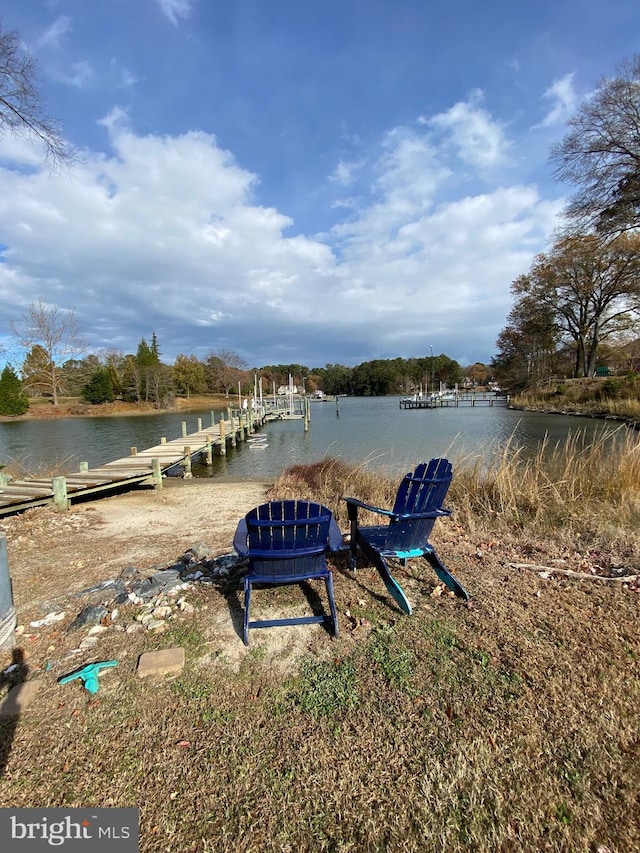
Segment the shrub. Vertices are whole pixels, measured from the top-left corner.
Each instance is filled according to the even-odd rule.
[[[608,379],[603,382],[601,387],[604,394],[608,396],[616,396],[622,391],[623,384],[620,380],[612,379]]]
[[[21,382],[15,371],[8,365],[3,369],[0,379],[0,415],[18,416],[26,413],[29,407],[28,397],[22,388]]]
[[[82,396],[88,403],[97,404],[111,402],[115,399],[115,394],[112,380],[109,370],[100,368],[94,372],[89,381],[82,389]]]

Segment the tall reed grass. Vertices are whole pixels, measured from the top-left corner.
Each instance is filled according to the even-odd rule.
[[[531,410],[548,411],[573,412],[587,416],[611,417],[630,422],[640,422],[640,399],[636,396],[629,395],[616,397],[616,396],[585,394],[582,398],[576,394],[570,394],[547,392],[527,391],[512,396],[510,403],[512,407]]]
[[[621,426],[617,431],[588,438],[585,432],[571,434],[562,442],[552,445],[545,439],[533,455],[526,455],[512,438],[501,451],[493,454],[460,454],[453,459],[454,478],[447,502],[455,508],[457,521],[472,529],[525,530],[541,533],[562,528],[581,536],[592,531],[602,532],[604,527],[635,534],[640,520],[640,443],[638,433]],[[329,506],[339,521],[346,521],[345,496],[354,496],[375,506],[388,508],[392,505],[398,485],[398,478],[384,472],[372,471],[367,463],[353,465],[335,457],[328,457],[318,462],[286,469],[271,489],[274,497],[312,499]]]
[[[459,515],[467,524],[490,521],[494,524],[545,531],[564,527],[582,535],[591,528],[612,525],[622,530],[635,531],[640,517],[640,444],[637,433],[621,426],[613,435],[605,433],[589,438],[583,430],[552,446],[548,440],[541,442],[533,456],[525,456],[521,448],[509,441],[500,455],[488,463],[478,457],[457,460],[451,494]]]

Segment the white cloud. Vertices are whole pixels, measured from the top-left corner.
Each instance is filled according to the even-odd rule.
[[[277,209],[255,202],[256,175],[242,167],[211,135],[192,131],[179,136],[137,135],[129,124],[126,112],[116,106],[101,122],[110,136],[112,154],[88,153],[69,175],[52,175],[6,139],[0,146],[0,244],[7,247],[0,265],[0,316],[14,317],[37,296],[64,309],[74,308],[94,348],[117,347],[133,352],[140,338],[156,330],[167,361],[184,351],[200,355],[223,346],[242,353],[252,365],[283,362],[351,364],[371,358],[425,354],[426,340],[452,357],[488,361],[509,309],[511,281],[529,267],[533,255],[542,249],[561,206],[544,202],[534,186],[506,185],[451,200],[447,192],[456,175],[448,164],[451,137],[434,131],[431,121],[417,130],[402,126],[389,130],[381,140],[378,158],[362,160],[363,176],[374,193],[367,203],[352,197],[335,215],[341,217],[328,236],[312,238],[295,232],[292,219]],[[457,132],[475,119],[470,109],[467,122],[447,124]],[[7,168],[9,158],[18,157],[22,169]],[[487,115],[482,127],[496,126]]]
[[[360,162],[350,162],[340,159],[333,173],[329,176],[329,180],[346,187],[353,183],[355,176],[355,172],[361,167],[362,163]]]
[[[535,129],[553,126],[564,122],[576,109],[578,102],[578,98],[574,89],[573,83],[574,73],[569,73],[563,77],[554,81],[552,85],[545,91],[542,98],[552,102],[552,106],[541,122],[533,126]]]
[[[119,65],[112,59],[111,66],[118,76],[119,80],[117,84],[120,88],[130,89],[141,80],[135,74],[125,67]]]
[[[187,18],[191,12],[194,0],[158,0],[159,5],[163,13],[171,22],[175,26],[177,26],[180,18]]]
[[[117,105],[116,105],[101,119],[99,119],[97,123],[106,127],[111,137],[116,131],[124,129],[128,123],[128,110]]]
[[[507,154],[510,144],[500,123],[493,120],[488,112],[480,106],[484,95],[477,89],[468,100],[456,103],[447,111],[433,117],[429,123],[431,127],[442,131],[449,139],[461,160],[471,166],[482,169],[504,165],[507,160]]]
[[[59,16],[51,26],[47,28],[37,40],[36,44],[38,48],[44,47],[59,48],[64,36],[71,30],[72,24],[71,18],[67,16]]]
[[[76,88],[85,89],[93,87],[96,81],[96,75],[90,64],[85,60],[74,62],[71,66],[71,71],[63,71],[52,69],[50,72],[51,76],[59,82],[76,87]]]

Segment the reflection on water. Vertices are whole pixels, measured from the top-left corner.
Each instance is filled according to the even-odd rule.
[[[400,411],[397,398],[339,398],[338,403],[312,403],[310,431],[304,432],[302,420],[268,423],[260,432],[267,439],[264,448],[240,443],[235,451],[229,447],[227,457],[215,457],[212,469],[194,465],[195,476],[214,476],[219,479],[272,479],[289,465],[315,461],[325,456],[334,456],[391,471],[408,470],[419,460],[446,454],[452,458],[477,454],[484,457],[503,448],[508,441],[533,453],[545,436],[550,446],[564,442],[568,434],[585,433],[592,436],[614,431],[616,427],[594,419],[548,415],[483,406]],[[132,446],[142,449],[158,444],[163,436],[169,440],[181,436],[182,422],[186,422],[188,432],[196,431],[199,416],[205,428],[212,422],[207,412],[162,413],[145,416],[0,423],[0,462],[18,460],[29,470],[51,468],[64,462],[67,470],[77,470],[80,461],[86,460],[92,467],[129,455]]]

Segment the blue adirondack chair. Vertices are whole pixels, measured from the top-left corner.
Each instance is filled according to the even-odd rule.
[[[354,498],[346,497],[351,529],[351,566],[356,570],[357,548],[361,550],[366,559],[376,567],[383,580],[388,591],[404,612],[411,615],[412,608],[401,587],[391,573],[387,560],[397,560],[404,566],[409,558],[423,557],[432,567],[441,581],[459,597],[468,600],[468,593],[442,562],[429,540],[436,519],[450,516],[451,510],[442,507],[452,479],[452,465],[447,459],[439,458],[418,465],[415,472],[407,474],[400,484],[392,511],[375,507]],[[358,522],[358,509],[365,509],[390,518],[387,525],[361,526]]]
[[[338,637],[338,623],[334,597],[332,573],[327,566],[326,555],[327,550],[337,551],[342,545],[342,535],[332,513],[327,507],[313,502],[288,500],[265,503],[253,509],[239,522],[234,538],[234,548],[240,556],[249,558],[249,570],[244,579],[244,644],[249,645],[249,629],[326,622],[332,624],[334,636]],[[297,584],[310,579],[324,579],[329,602],[330,614],[276,619],[250,621],[251,592],[253,584]]]

